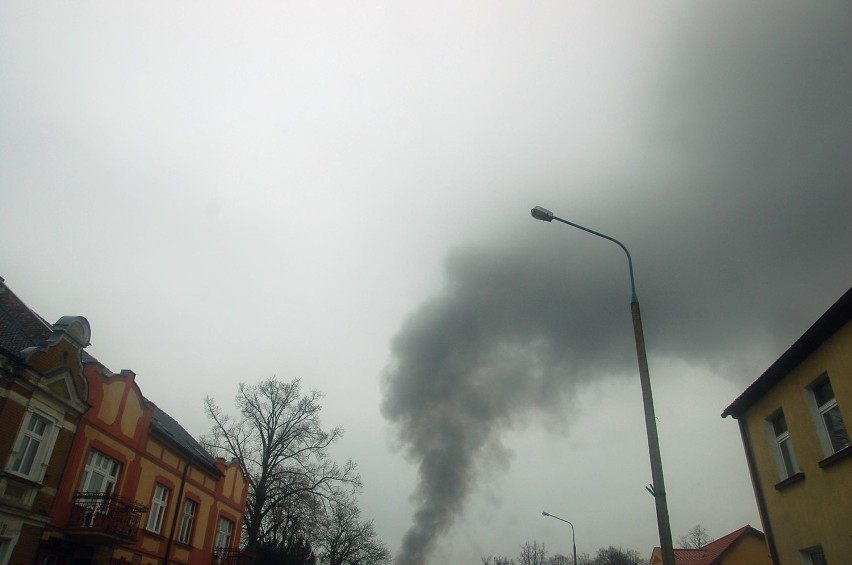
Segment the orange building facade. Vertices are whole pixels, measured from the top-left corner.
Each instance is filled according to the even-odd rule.
[[[112,372],[83,350],[89,339],[88,321],[80,317],[64,317],[52,327],[25,307],[9,308],[0,301],[0,341],[2,389],[0,396],[0,454],[6,463],[0,479],[0,564],[76,565],[80,563],[152,565],[165,563],[200,565],[237,563],[248,485],[241,464],[213,457],[175,420],[142,395],[133,371]],[[0,278],[0,290],[12,296]]]
[[[238,553],[243,511],[247,494],[247,483],[240,464],[213,458],[174,420],[142,395],[133,373],[127,370],[114,375],[95,361],[85,364],[84,372],[89,384],[89,401],[92,407],[84,416],[77,430],[65,474],[57,495],[51,522],[46,531],[39,558],[45,565],[67,563],[85,559],[97,564],[129,563],[148,565],[164,563],[207,565],[234,561]]]

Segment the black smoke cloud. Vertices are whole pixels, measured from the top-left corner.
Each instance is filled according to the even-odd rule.
[[[729,4],[712,10],[690,8],[678,21],[658,86],[647,98],[640,136],[649,160],[647,169],[613,182],[617,199],[602,197],[599,208],[586,209],[587,217],[568,218],[621,239],[633,252],[653,374],[653,357],[668,356],[712,367],[721,375],[747,384],[852,284],[852,221],[852,33],[852,9],[845,3],[769,3]],[[392,341],[392,363],[385,374],[383,414],[395,425],[407,454],[420,466],[415,515],[399,556],[400,564],[423,564],[463,507],[483,464],[507,461],[500,439],[506,430],[569,408],[577,387],[591,379],[635,373],[625,258],[615,245],[559,224],[534,223],[521,208],[513,242],[459,248],[446,260],[446,288],[414,311]],[[555,194],[549,201],[529,201],[561,212],[570,205]]]
[[[446,263],[450,285],[445,294],[422,305],[393,340],[392,348],[396,363],[387,374],[384,414],[400,427],[400,438],[420,467],[420,483],[415,497],[419,505],[412,527],[404,539],[401,563],[424,563],[439,534],[447,529],[463,504],[477,474],[478,465],[507,463],[499,435],[537,413],[543,416],[570,401],[574,385],[593,376],[589,356],[576,354],[580,350],[608,350],[607,363],[595,358],[597,373],[604,364],[614,371],[623,369],[630,352],[628,289],[623,288],[623,316],[613,315],[612,308],[595,309],[612,286],[577,288],[588,300],[565,301],[565,288],[552,282],[565,279],[566,271],[539,254],[508,254],[504,251],[467,250],[455,253]]]

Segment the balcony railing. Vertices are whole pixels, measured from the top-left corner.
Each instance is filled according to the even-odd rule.
[[[213,549],[213,556],[212,565],[240,565],[252,563],[251,555],[239,548],[231,547],[217,547]]]
[[[130,541],[135,540],[143,514],[147,512],[147,508],[133,500],[105,493],[95,492],[78,492],[74,497],[72,512],[68,524],[69,529],[110,535]]]

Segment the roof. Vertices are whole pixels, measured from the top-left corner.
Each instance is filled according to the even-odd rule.
[[[749,525],[743,527],[697,549],[674,549],[675,565],[719,565],[723,556],[745,535],[754,535],[758,536],[762,539],[764,537],[763,533]],[[660,551],[660,547],[654,549],[654,555],[659,555]]]
[[[758,536],[763,539],[763,533],[748,525],[730,533],[725,536],[707,544],[701,548],[705,553],[700,565],[710,565],[718,563],[718,560],[744,536],[749,534]]]
[[[703,565],[703,558],[706,552],[704,549],[674,549],[675,559],[675,565]]]
[[[722,417],[731,416],[737,419],[750,407],[841,328],[852,319],[852,287],[839,299],[786,351],[755,381],[736,399],[723,411]]]
[[[162,410],[152,402],[148,401],[153,410],[153,415],[151,423],[152,429],[162,437],[170,441],[189,455],[195,463],[205,467],[216,475],[222,474],[216,465],[216,461],[210,453],[202,447],[200,443],[180,425],[178,421]]]
[[[21,351],[49,338],[53,332],[50,325],[26,306],[5,284],[4,280],[0,276],[0,347],[8,353],[21,359]]]
[[[4,279],[0,276],[0,348],[9,354],[20,359],[25,358],[21,351],[41,344],[52,336],[54,328],[47,322],[23,303],[6,285]],[[151,427],[153,431],[186,453],[197,463],[216,475],[221,474],[212,455],[201,446],[177,421],[146,398],[146,401],[153,411]],[[82,351],[82,362],[86,364],[96,364],[107,369],[101,363],[86,351]],[[58,323],[60,324],[69,317],[64,317]]]

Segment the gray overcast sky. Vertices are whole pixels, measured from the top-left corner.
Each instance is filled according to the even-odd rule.
[[[580,552],[614,543],[647,555],[657,542],[640,393],[636,376],[624,255],[612,244],[564,226],[534,222],[528,212],[535,204],[622,240],[633,253],[649,351],[674,537],[700,522],[716,536],[759,523],[735,422],[718,418],[722,409],[850,286],[852,239],[852,7],[846,2],[334,2],[41,2],[5,0],[0,15],[0,277],[49,322],[65,314],[84,314],[93,326],[91,353],[112,369],[132,368],[144,393],[198,436],[207,429],[201,402],[207,393],[227,404],[238,384],[275,374],[326,392],[324,421],[347,429],[334,454],[357,460],[366,485],[360,504],[396,555],[425,496],[450,498],[425,551],[429,563],[476,564],[484,554],[516,555],[526,540],[544,541],[550,552],[570,552],[569,527],[540,516],[542,509],[575,522]],[[436,440],[445,451],[440,466],[419,471],[420,458]]]

